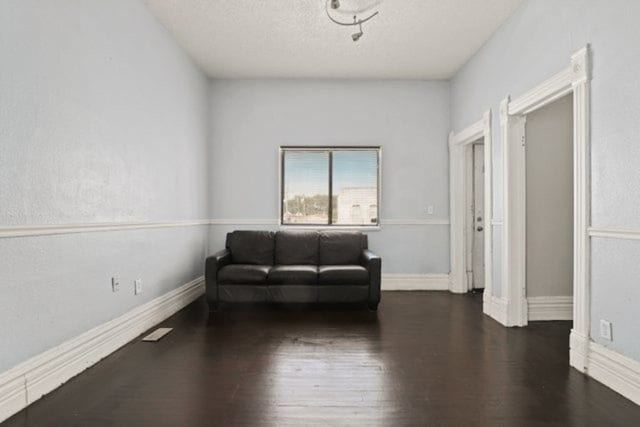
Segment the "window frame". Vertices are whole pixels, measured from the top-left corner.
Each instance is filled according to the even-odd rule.
[[[381,222],[380,214],[381,210],[381,192],[382,146],[291,146],[287,145],[279,147],[279,169],[278,173],[279,179],[278,192],[279,226],[283,228],[308,229],[344,229],[371,230],[379,230]],[[376,223],[363,225],[349,224],[332,224],[333,208],[333,153],[337,151],[376,151],[377,155],[377,169],[376,173],[377,183],[376,194],[377,198],[376,215]],[[284,166],[284,155],[288,151],[328,152],[328,191],[329,197],[328,218],[329,224],[291,223],[285,223],[283,206],[284,202],[284,189],[285,185]]]

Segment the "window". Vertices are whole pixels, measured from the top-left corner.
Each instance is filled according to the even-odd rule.
[[[351,226],[377,226],[379,222],[379,171],[380,147],[281,147],[281,224],[286,225]]]

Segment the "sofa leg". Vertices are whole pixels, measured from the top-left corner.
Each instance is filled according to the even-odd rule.
[[[379,302],[369,302],[368,305],[369,310],[372,311],[377,311]]]
[[[212,312],[217,312],[219,307],[219,306],[218,302],[209,302],[209,311]]]

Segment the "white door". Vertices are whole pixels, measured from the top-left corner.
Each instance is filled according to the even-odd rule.
[[[473,273],[472,284],[472,289],[484,289],[484,283],[484,206],[484,145],[476,143],[473,147],[473,229],[472,252],[472,269]]]

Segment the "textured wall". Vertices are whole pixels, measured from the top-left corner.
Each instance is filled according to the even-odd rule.
[[[591,44],[593,54],[592,107],[592,225],[603,227],[640,227],[640,175],[638,171],[640,120],[640,86],[636,75],[640,62],[640,26],[636,25],[640,12],[640,2],[633,0],[529,0],[503,25],[485,45],[462,69],[451,82],[452,110],[451,120],[454,129],[459,130],[478,120],[484,110],[491,108],[497,115],[500,101],[507,94],[517,96],[568,66],[570,54],[587,44]],[[613,342],[602,341],[595,333],[593,337],[597,342],[640,360],[637,344],[626,338],[639,329],[637,278],[633,274],[640,242],[594,240],[592,263],[593,277],[592,326],[601,318],[614,319],[614,331],[620,331]],[[502,219],[502,191],[499,134],[499,121],[494,119],[494,214],[496,219]],[[494,236],[494,268],[499,269],[500,240],[495,238],[501,234],[498,229]],[[501,294],[500,277],[496,276],[494,287],[497,296]]]
[[[208,105],[208,81],[180,49],[166,30],[159,25],[139,1],[61,1],[9,0],[0,3],[0,198],[0,226],[137,221],[165,221],[207,218],[206,166]],[[202,274],[206,240],[205,227],[195,227],[0,239],[0,325],[0,372],[90,328],[115,317]],[[117,274],[123,279],[120,293],[110,293],[110,277]],[[144,280],[145,292],[134,298],[132,281],[139,277]]]
[[[211,90],[211,148],[210,159],[211,213],[213,218],[236,219],[278,219],[278,146],[283,145],[381,145],[383,150],[381,220],[448,219],[448,159],[447,136],[449,129],[449,86],[447,82],[343,81],[235,81],[213,80]],[[447,225],[383,225],[382,230],[369,233],[372,248],[383,257],[383,268],[386,273],[447,273],[449,269],[449,230]],[[222,247],[224,231],[241,227],[229,226],[214,226],[211,233],[211,249]],[[434,215],[427,215],[427,205],[434,205]]]

